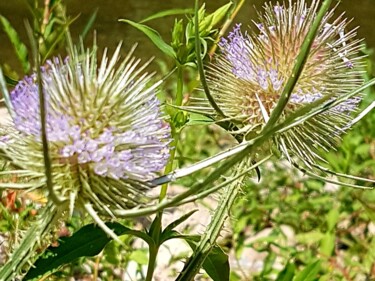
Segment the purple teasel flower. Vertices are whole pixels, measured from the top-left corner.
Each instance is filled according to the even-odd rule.
[[[319,0],[314,0],[309,8],[304,1],[274,6],[270,3],[265,5],[265,14],[259,14],[259,23],[255,23],[256,29],[241,33],[241,25],[237,24],[227,38],[223,38],[219,45],[222,52],[209,67],[207,77],[212,96],[226,117],[234,121],[242,131],[247,128],[258,130],[262,126],[266,124],[270,115],[275,107],[290,75],[303,42],[316,16]],[[356,33],[355,29],[344,34],[348,21],[341,16],[329,23],[333,15],[333,11],[329,11],[322,21],[317,35],[313,43],[304,67],[291,95],[288,104],[281,117],[283,119],[301,107],[328,96],[331,100],[351,92],[363,83],[363,61],[359,54],[361,40],[355,39]],[[336,146],[337,140],[345,129],[347,124],[352,120],[351,113],[355,111],[361,99],[361,93],[293,128],[274,137],[277,146],[290,159],[290,154],[296,156],[305,163],[313,163],[318,157],[318,147],[326,150]]]
[[[120,45],[110,60],[105,53],[98,64],[96,53],[90,50],[80,53],[76,52],[67,60],[55,58],[42,68],[42,83],[45,100],[46,130],[52,169],[53,193],[62,202],[69,202],[71,212],[76,205],[82,206],[89,203],[99,213],[113,216],[111,210],[122,210],[143,204],[146,199],[145,191],[149,188],[148,181],[154,178],[165,166],[169,158],[170,128],[162,113],[160,103],[156,97],[157,89],[161,82],[152,83],[152,74],[142,73],[147,64],[138,68],[140,61],[132,57],[133,49],[124,60],[120,61]],[[40,106],[36,74],[32,74],[19,82],[10,94],[12,123],[2,130],[9,136],[0,140],[0,148],[15,167],[22,171],[27,171],[33,181],[38,178],[45,182],[42,141],[42,132],[40,118]]]

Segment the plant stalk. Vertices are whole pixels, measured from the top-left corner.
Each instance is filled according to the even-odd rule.
[[[245,176],[244,174],[240,178],[224,188],[222,192],[220,201],[218,202],[218,206],[209,225],[206,229],[197,247],[182,271],[175,281],[191,281],[199,271],[214,245],[226,220],[238,194],[241,190],[242,182]],[[234,167],[235,176],[246,168],[246,158],[244,160]]]
[[[154,271],[156,264],[156,260],[158,252],[159,246],[159,241],[160,235],[162,231],[162,220],[163,210],[160,210],[156,215],[154,222],[154,227],[150,235],[154,243],[155,244],[149,244],[149,259],[147,273],[146,277],[146,281],[151,281],[153,276]],[[172,172],[178,143],[179,135],[179,131],[175,129],[175,125],[171,122],[171,128],[173,140],[171,144],[172,149],[170,153],[170,157],[165,169],[164,173],[167,174]],[[177,84],[175,106],[182,106],[183,96],[183,66],[179,65],[177,68]],[[159,202],[163,201],[167,194],[168,183],[164,183],[161,188],[159,198]]]
[[[60,218],[60,214],[56,206],[53,202],[49,201],[45,207],[44,206],[43,211],[38,217],[38,218],[27,231],[21,242],[11,256],[7,263],[1,268],[0,273],[0,280],[5,281],[10,281],[15,280],[15,278],[29,261],[31,259],[35,249],[45,236],[48,234],[55,224],[55,222]]]
[[[145,281],[152,281],[153,279],[154,270],[155,270],[157,254],[159,249],[159,246],[155,245],[149,245],[149,257],[147,273]]]
[[[170,157],[165,169],[164,174],[168,174],[173,171],[173,166],[178,143],[179,135],[179,131],[177,131],[173,123],[172,122],[171,127],[173,140],[170,147],[175,148],[170,151]],[[175,105],[177,106],[181,106],[182,105],[183,97],[183,66],[179,65],[177,68],[177,88]],[[166,183],[162,185],[159,197],[159,201],[162,201],[166,196],[168,187],[168,183]]]

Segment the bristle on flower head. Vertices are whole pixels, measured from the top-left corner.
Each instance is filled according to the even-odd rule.
[[[291,74],[302,44],[315,19],[319,1],[314,1],[309,8],[304,0],[281,5],[265,4],[265,14],[259,14],[259,20],[255,23],[256,29],[241,33],[241,25],[237,24],[227,38],[223,38],[219,45],[222,52],[214,63],[210,65],[207,76],[212,95],[223,113],[240,127],[249,127],[254,128],[265,124],[276,105]],[[333,10],[324,17],[308,55],[302,72],[295,86],[282,118],[293,112],[297,109],[327,96],[333,99],[341,96],[351,91],[363,83],[361,76],[363,68],[362,58],[358,55],[360,47],[360,40],[353,39],[356,34],[355,30],[345,32],[347,22],[342,15],[335,20],[331,21]],[[339,136],[350,119],[350,113],[355,110],[361,99],[360,95],[345,101],[328,111],[282,134],[282,141],[289,152],[307,161],[312,161],[316,156],[316,147],[327,149],[335,145],[335,137]]]
[[[96,52],[88,50],[82,53],[77,51],[68,59],[64,61],[58,58],[48,62],[42,69],[42,83],[45,100],[46,122],[46,132],[52,165],[54,192],[63,201],[89,202],[100,211],[110,213],[110,209],[125,209],[136,205],[143,200],[148,180],[152,179],[165,166],[169,156],[170,128],[163,118],[156,92],[160,82],[152,83],[152,74],[142,73],[146,65],[137,70],[140,60],[135,60],[132,56],[132,50],[122,63],[119,56],[120,45],[111,59],[104,54],[98,67]],[[1,143],[1,147],[15,166],[43,175],[44,169],[38,88],[35,73],[19,82],[10,95],[13,115],[13,125],[8,130],[9,138]]]

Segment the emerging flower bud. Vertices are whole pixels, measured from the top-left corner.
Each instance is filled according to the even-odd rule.
[[[242,34],[239,23],[226,39],[222,39],[220,46],[222,53],[209,68],[207,76],[212,95],[226,117],[230,118],[239,128],[251,128],[255,132],[266,123],[279,99],[287,81],[290,76],[303,42],[316,16],[319,1],[313,1],[312,6],[308,8],[304,1],[300,0],[293,4],[291,0],[288,7],[276,5],[266,4],[264,15],[259,15],[259,23],[255,24],[258,30]],[[357,33],[353,30],[344,34],[348,22],[342,16],[328,24],[333,14],[332,10],[324,18],[308,55],[302,72],[295,86],[282,118],[304,106],[325,97],[333,99],[352,91],[363,82],[361,78],[363,64],[358,54],[360,47],[359,40],[352,40]],[[349,99],[328,111],[308,120],[304,124],[291,129],[281,135],[275,137],[275,141],[285,154],[295,155],[304,161],[312,163],[317,156],[317,148],[327,149],[334,146],[337,138],[351,119],[350,113],[355,110],[362,97],[358,96]]]
[[[146,66],[136,69],[140,61],[132,58],[132,51],[123,62],[119,62],[120,45],[110,61],[104,53],[99,68],[95,52],[89,51],[81,53],[76,52],[71,58],[64,61],[57,58],[48,62],[46,67],[42,67],[42,82],[45,99],[46,129],[52,168],[53,192],[62,201],[71,201],[70,205],[90,203],[101,213],[106,212],[110,214],[112,209],[125,209],[136,205],[141,202],[147,185],[147,181],[155,177],[156,173],[164,168],[169,157],[170,128],[163,118],[156,95],[156,89],[161,83],[151,84],[152,74],[140,74]],[[44,180],[44,170],[40,106],[36,73],[19,82],[10,95],[13,122],[6,130],[8,137],[2,140],[0,148],[13,165],[24,171],[29,171],[32,179],[40,177],[43,186]]]

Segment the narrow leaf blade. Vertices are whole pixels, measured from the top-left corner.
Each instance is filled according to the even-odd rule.
[[[63,265],[71,262],[80,257],[89,256],[94,256],[100,253],[106,245],[106,244],[112,240],[101,228],[93,224],[90,224],[83,227],[78,231],[69,237],[61,238],[59,247],[49,247],[43,255],[37,259],[33,266],[26,275],[23,280],[31,280],[47,273],[54,271]],[[105,224],[118,235],[131,234],[137,234],[135,230],[130,229],[118,223],[107,223]]]
[[[140,23],[145,23],[145,22],[160,18],[168,16],[183,14],[193,14],[195,10],[191,9],[168,9],[170,10],[165,10],[154,14],[140,21]]]
[[[30,64],[28,60],[28,53],[27,49],[25,45],[20,39],[17,32],[6,18],[0,15],[0,22],[4,31],[7,35],[13,46],[17,56],[22,66],[24,73],[28,73],[30,69]]]
[[[82,39],[84,40],[86,36],[92,27],[96,19],[97,15],[99,9],[97,8],[96,8],[92,15],[91,15],[89,19],[84,27],[84,28],[81,34]]]
[[[294,281],[311,281],[318,280],[318,274],[320,270],[321,265],[321,261],[319,260],[309,264],[308,266],[297,275]]]
[[[276,280],[277,281],[292,281],[294,277],[295,269],[295,265],[291,263],[288,263],[285,267],[279,274]]]
[[[128,20],[124,19],[121,19],[118,21],[128,23],[142,32],[147,36],[148,36],[151,41],[155,44],[155,46],[159,48],[162,52],[170,57],[174,58],[177,56],[176,55],[172,47],[166,43],[165,42],[157,31],[145,25]]]

